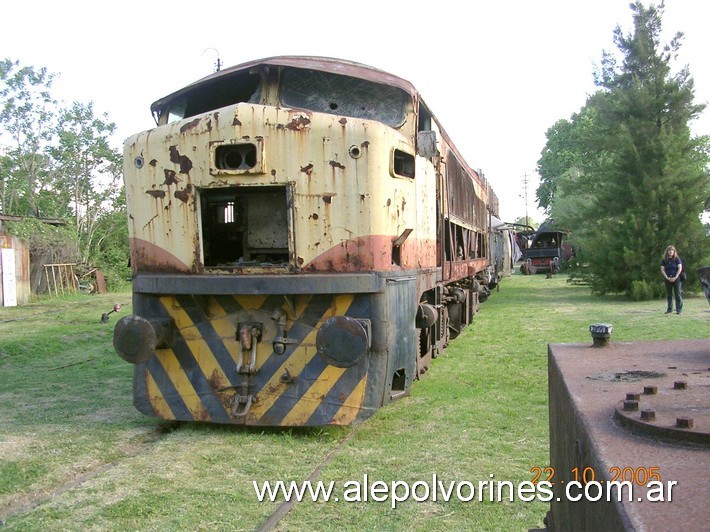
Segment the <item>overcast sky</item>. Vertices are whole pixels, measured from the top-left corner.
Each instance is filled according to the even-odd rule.
[[[87,1],[29,1],[5,0],[0,11],[0,57],[19,60],[23,66],[45,67],[60,75],[52,94],[64,101],[94,102],[96,114],[106,112],[118,128],[117,147],[129,135],[154,126],[149,109],[151,102],[212,72],[218,54],[225,67],[272,55],[319,55],[353,60],[385,70],[413,82],[472,168],[481,168],[500,198],[502,219],[509,221],[525,214],[523,178],[528,176],[528,211],[540,222],[543,217],[535,208],[536,164],[546,140],[545,131],[560,118],[568,118],[585,104],[587,95],[594,91],[593,74],[604,50],[615,50],[612,33],[617,24],[629,32],[632,20],[628,0],[428,0],[359,0],[353,3],[335,0],[210,1],[155,0]],[[688,64],[696,85],[696,102],[710,102],[710,30],[710,3],[706,0],[666,0],[664,30],[669,37],[678,30],[686,34],[677,67]],[[697,134],[710,134],[709,110],[692,126]]]

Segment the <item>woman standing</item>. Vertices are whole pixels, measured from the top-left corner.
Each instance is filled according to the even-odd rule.
[[[666,248],[661,264],[661,271],[664,278],[667,295],[667,307],[666,314],[672,313],[673,307],[673,299],[675,297],[676,313],[681,315],[683,304],[681,289],[681,273],[683,269],[682,261],[678,255],[674,246],[671,245]]]

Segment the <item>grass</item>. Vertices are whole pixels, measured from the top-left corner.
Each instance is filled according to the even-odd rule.
[[[359,427],[277,430],[260,430],[197,424],[171,424],[142,416],[131,405],[131,367],[112,353],[112,326],[121,314],[130,313],[130,305],[104,325],[98,319],[115,304],[131,301],[128,293],[43,300],[21,308],[0,309],[0,517],[8,529],[169,530],[256,530],[281,504],[257,501],[252,481],[304,480],[346,439],[317,478],[334,483],[341,502],[298,502],[275,527],[280,530],[402,530],[489,529],[525,530],[541,526],[548,505],[538,502],[408,501],[391,508],[391,502],[342,502],[347,480],[383,481],[430,482],[434,474],[442,483],[496,479],[519,482],[532,479],[532,467],[545,467],[549,461],[547,397],[547,343],[591,341],[587,326],[598,321],[615,325],[612,341],[707,338],[710,309],[704,297],[686,298],[683,316],[664,315],[665,301],[631,302],[618,298],[594,298],[582,287],[568,285],[564,277],[514,276],[483,305],[473,325],[449,346],[422,381],[415,383],[411,396],[387,406]]]

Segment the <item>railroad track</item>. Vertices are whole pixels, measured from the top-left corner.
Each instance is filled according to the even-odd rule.
[[[356,426],[345,438],[338,443],[332,451],[328,453],[325,457],[316,467],[306,479],[307,482],[313,482],[317,480],[323,470],[347,445],[354,437],[358,429]],[[298,501],[291,499],[280,504],[277,508],[264,522],[258,529],[258,532],[268,532],[274,529],[279,522],[288,514]]]
[[[27,495],[3,508],[0,508],[0,526],[4,526],[9,518],[17,517],[27,513],[51,501],[57,497],[122,464],[126,460],[134,457],[146,451],[180,426],[180,422],[173,422],[163,424],[143,434],[140,442],[128,444],[129,448],[122,459],[96,466],[76,477],[51,490]]]

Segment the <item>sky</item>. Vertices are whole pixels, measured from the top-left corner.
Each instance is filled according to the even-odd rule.
[[[336,0],[194,2],[154,0],[105,2],[72,0],[4,1],[0,21],[0,57],[19,61],[22,66],[44,67],[60,76],[53,86],[52,95],[65,102],[93,102],[96,115],[105,112],[117,128],[115,143],[118,148],[128,136],[155,126],[149,109],[152,102],[214,71],[217,56],[225,67],[274,55],[308,55],[334,57],[371,65],[410,81],[418,90],[471,167],[482,170],[498,195],[504,222],[528,215],[540,223],[545,215],[536,208],[535,191],[539,182],[536,169],[550,125],[579,111],[595,88],[593,75],[605,50],[614,52],[613,31],[617,25],[629,33],[633,21],[628,0],[420,0],[340,2]],[[696,103],[710,103],[710,32],[707,28],[710,6],[708,0],[666,0],[663,24],[666,43],[677,30],[686,34],[674,70],[687,65],[695,82]],[[710,109],[692,125],[695,134],[710,134]]]

